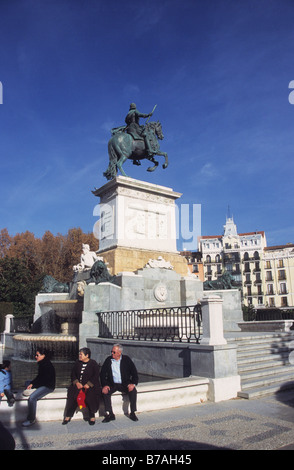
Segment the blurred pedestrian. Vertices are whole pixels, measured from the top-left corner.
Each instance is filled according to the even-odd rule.
[[[15,441],[12,435],[4,426],[0,420],[0,451],[5,450],[15,450]],[[2,464],[4,464],[4,461],[2,461]]]
[[[12,407],[15,402],[15,398],[12,391],[12,381],[11,366],[11,362],[8,360],[4,360],[3,364],[0,367],[0,401],[6,395],[8,406]]]

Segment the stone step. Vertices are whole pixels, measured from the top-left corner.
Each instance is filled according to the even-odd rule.
[[[288,347],[279,347],[275,348],[271,347],[267,347],[261,348],[263,347],[259,348],[249,348],[245,350],[240,350],[237,352],[237,356],[238,360],[240,360],[253,357],[264,357],[262,356],[272,357],[273,355],[288,356],[290,351]]]
[[[241,354],[246,353],[252,351],[271,351],[275,352],[276,351],[290,349],[289,346],[290,342],[280,342],[269,343],[265,342],[265,343],[254,344],[254,345],[250,344],[241,346],[238,345],[238,353]]]
[[[284,383],[293,380],[293,371],[272,371],[272,374],[266,375],[261,374],[259,377],[252,377],[245,379],[241,378],[241,386],[242,390],[253,388],[258,388],[264,386],[270,386],[276,383]]]
[[[249,399],[256,398],[264,396],[271,395],[275,393],[291,389],[294,389],[294,382],[293,380],[285,383],[280,383],[265,387],[266,386],[260,387],[258,387],[245,390],[241,390],[237,395],[241,398]]]
[[[236,338],[237,346],[237,355],[238,369],[241,379],[241,390],[237,396],[248,399],[268,395],[289,388],[294,388],[294,367],[289,362],[289,354],[291,350],[289,346],[294,337],[292,333],[272,333],[274,334],[248,335]]]
[[[257,348],[261,347],[266,344],[266,345],[270,345],[274,344],[279,345],[281,344],[289,346],[290,342],[294,340],[294,334],[280,333],[282,334],[265,335],[259,336],[238,337],[232,338],[227,338],[227,343],[237,343],[240,350],[244,348],[252,348],[257,347]]]
[[[281,365],[283,366],[273,368],[271,367],[263,368],[265,367],[255,370],[249,369],[246,371],[242,372],[241,377],[242,384],[246,382],[245,381],[262,377],[272,376],[274,370],[274,374],[286,373],[292,374],[292,378],[294,375],[294,366],[292,365]]]
[[[288,359],[289,355],[288,354],[283,356],[274,355],[270,358],[266,356],[255,357],[245,358],[238,360],[238,370],[241,375],[243,371],[259,369],[266,367],[275,367],[278,365],[288,365],[289,363]]]

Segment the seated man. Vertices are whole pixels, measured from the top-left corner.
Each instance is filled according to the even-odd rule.
[[[116,419],[112,409],[111,400],[111,395],[116,391],[128,394],[130,402],[130,419],[134,421],[139,421],[135,413],[137,401],[137,391],[135,386],[138,384],[138,376],[136,368],[132,360],[127,356],[122,354],[122,345],[116,344],[112,347],[111,356],[107,357],[102,367],[100,377],[105,407],[106,416],[102,422],[109,422]]]

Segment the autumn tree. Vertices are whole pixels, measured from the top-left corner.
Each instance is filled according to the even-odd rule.
[[[11,244],[12,238],[9,234],[7,229],[5,228],[0,231],[0,258],[2,258],[6,256],[7,255]]]
[[[34,275],[38,275],[40,271],[40,261],[41,241],[35,237],[33,233],[27,231],[21,234],[17,234],[11,239],[11,243],[7,255],[10,258],[15,258],[23,261],[25,265],[30,271]]]
[[[98,251],[98,242],[92,233],[85,233],[79,228],[73,228],[68,231],[67,235],[58,234],[55,236],[50,231],[46,231],[41,239],[36,238],[34,234],[28,231],[14,236],[10,236],[6,228],[0,231],[0,302],[12,302],[16,306],[18,312],[23,312],[28,311],[33,312],[34,308],[34,299],[42,284],[42,280],[45,275],[50,275],[60,282],[70,282],[73,276],[73,266],[79,263],[83,244],[87,243],[92,251]]]

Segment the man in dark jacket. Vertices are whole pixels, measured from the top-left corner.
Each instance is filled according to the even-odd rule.
[[[122,348],[120,344],[116,344],[112,347],[111,356],[107,357],[102,367],[100,377],[105,407],[106,416],[102,422],[109,422],[115,419],[115,416],[112,409],[111,400],[111,395],[116,391],[128,394],[130,402],[130,408],[131,412],[129,416],[132,421],[137,421],[138,419],[135,413],[137,409],[137,393],[136,386],[138,383],[138,374],[135,366],[132,360],[127,356],[122,354]]]

